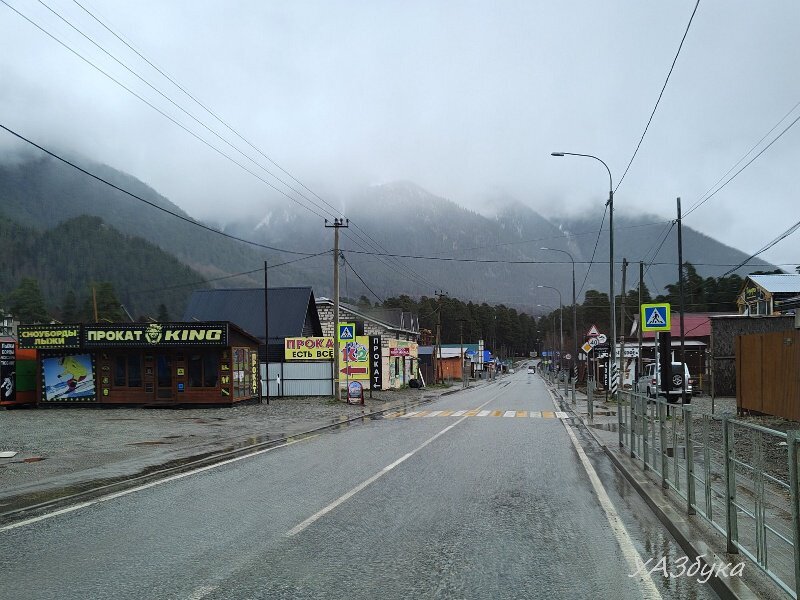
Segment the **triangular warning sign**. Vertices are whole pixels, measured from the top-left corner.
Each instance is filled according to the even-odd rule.
[[[654,327],[665,326],[666,322],[661,312],[658,308],[654,308],[647,319],[646,325],[649,327]]]
[[[589,330],[587,334],[587,337],[595,337],[599,335],[600,333],[596,325],[593,324]]]

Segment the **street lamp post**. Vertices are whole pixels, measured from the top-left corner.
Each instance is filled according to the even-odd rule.
[[[574,365],[574,376],[577,382],[577,368],[578,346],[577,312],[576,303],[575,267],[575,262],[573,257],[568,251],[552,248],[542,247],[540,250],[554,251],[566,254],[570,259],[572,263],[572,294],[573,316],[573,354],[572,365]]]
[[[563,352],[563,304],[561,292],[556,287],[542,285],[538,285],[537,288],[544,288],[553,290],[557,292],[559,296],[560,310],[560,325],[559,362],[559,370],[562,370]]]
[[[609,215],[609,289],[610,311],[610,345],[609,354],[610,376],[611,388],[612,396],[616,397],[617,380],[616,373],[617,369],[615,356],[616,356],[616,341],[617,334],[616,330],[614,282],[614,239],[613,216],[613,181],[610,169],[606,163],[597,156],[586,154],[566,152],[552,152],[551,155],[556,157],[573,156],[584,157],[593,159],[601,163],[607,170],[609,177],[609,194],[607,204]],[[623,433],[621,427],[619,433],[621,442]]]
[[[555,342],[556,338],[555,331],[555,319],[553,319],[553,333],[551,339],[552,339],[551,354],[551,362],[550,360],[551,371],[554,370],[553,368],[555,352]],[[537,307],[546,308],[554,312],[555,308],[549,305],[537,304]]]

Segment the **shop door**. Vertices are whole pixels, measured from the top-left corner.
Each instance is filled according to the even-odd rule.
[[[172,356],[169,354],[157,354],[155,358],[156,360],[156,384],[155,388],[156,402],[165,402],[174,400],[173,379],[173,373]]]

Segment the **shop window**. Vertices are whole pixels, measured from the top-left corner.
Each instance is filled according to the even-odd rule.
[[[203,381],[204,387],[217,387],[219,375],[219,360],[217,352],[208,352],[203,355]]]
[[[189,355],[188,364],[188,387],[199,388],[205,387],[210,389],[218,386],[219,356],[217,352],[206,352]]]
[[[142,387],[142,378],[141,357],[137,354],[132,354],[128,356],[127,367],[127,383],[128,387]]]
[[[193,388],[198,387],[202,387],[203,381],[203,355],[199,354],[190,354],[188,361],[188,386]]]
[[[114,382],[114,386],[120,387],[124,387],[127,385],[126,368],[127,361],[126,360],[126,356],[122,355],[117,355],[115,359]]]
[[[142,382],[141,357],[137,354],[132,354],[128,355],[122,354],[114,356],[114,372],[113,385],[116,387],[142,387]]]
[[[249,350],[246,348],[233,348],[233,371],[234,397],[238,398],[250,395],[250,379]]]
[[[157,385],[161,388],[167,388],[172,387],[172,363],[171,356],[167,355],[158,355],[156,359],[157,363]]]

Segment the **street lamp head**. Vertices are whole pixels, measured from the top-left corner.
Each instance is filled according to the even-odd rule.
[[[566,153],[562,152],[551,152],[551,156],[558,157],[564,157]]]

